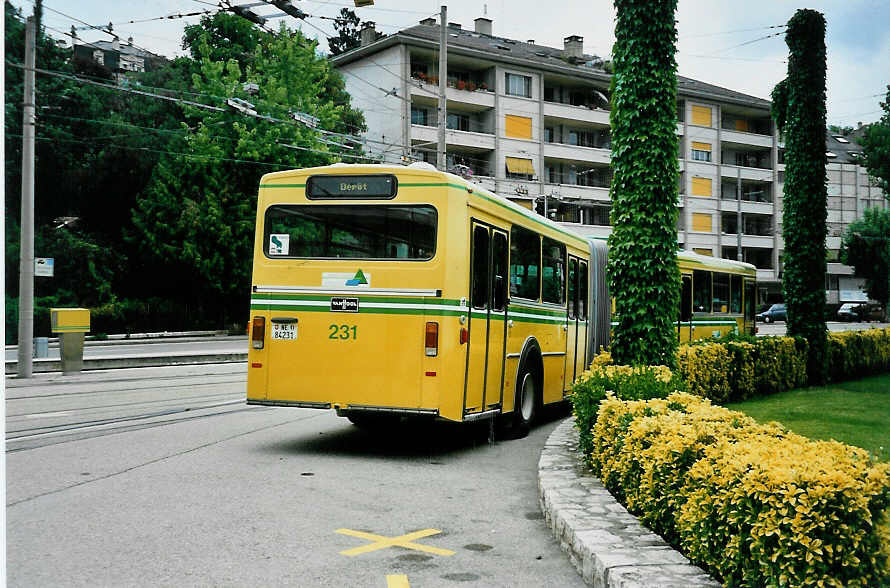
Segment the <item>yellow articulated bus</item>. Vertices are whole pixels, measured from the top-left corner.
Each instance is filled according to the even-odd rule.
[[[589,241],[536,214],[453,175],[420,163],[405,167],[343,164],[267,174],[260,183],[251,297],[251,323],[247,404],[333,409],[357,424],[382,424],[405,415],[428,416],[459,422],[501,417],[522,434],[542,406],[564,400],[576,375],[588,365],[596,349],[609,346],[610,306],[605,276],[606,243]],[[742,281],[753,283],[753,266],[684,253],[680,258],[688,313],[678,312],[678,335],[682,338],[708,336],[733,329],[753,332],[753,302],[749,320],[735,312]],[[708,297],[700,299],[706,275],[710,280]]]

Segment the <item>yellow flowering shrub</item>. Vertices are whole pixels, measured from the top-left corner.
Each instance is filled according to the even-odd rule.
[[[610,394],[601,403],[593,434],[592,466],[607,488],[646,523],[682,549],[694,561],[704,565],[728,586],[880,586],[890,584],[890,518],[890,464],[874,464],[865,451],[839,443],[810,441],[774,423],[763,425],[740,413],[717,406],[694,394],[677,392],[663,399],[623,401]]]
[[[792,433],[779,439],[760,435],[734,442],[727,439],[711,447],[706,456],[691,467],[684,491],[685,499],[678,509],[677,526],[681,537],[680,546],[691,559],[704,564],[728,586],[886,586],[890,580],[890,524],[887,509],[890,498],[890,464],[872,464],[866,451],[833,441],[811,441]]]
[[[597,355],[591,364],[590,369],[584,371],[573,384],[571,399],[576,426],[579,431],[579,446],[583,456],[589,461],[592,448],[592,429],[596,420],[600,402],[609,393],[620,399],[639,399],[662,398],[682,387],[682,380],[666,366],[626,366],[613,364],[610,354],[605,352]]]
[[[828,343],[829,377],[835,381],[890,371],[890,328],[859,331],[833,332],[829,334]]]

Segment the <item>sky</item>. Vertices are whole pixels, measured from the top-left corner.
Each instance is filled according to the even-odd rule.
[[[828,59],[827,88],[828,123],[847,126],[873,122],[881,116],[880,104],[890,80],[890,2],[883,0],[848,0],[814,1],[804,4],[782,0],[679,0],[677,13],[678,41],[678,74],[769,100],[771,88],[787,74],[787,51],[783,27],[798,8],[813,8],[826,15]],[[491,0],[484,2],[454,0],[448,5],[448,20],[472,30],[474,19],[484,15],[493,20],[493,35],[562,48],[564,36],[582,35],[586,53],[607,57],[614,41],[615,12],[611,2],[598,0],[562,0],[552,4],[559,9],[546,10],[538,0]],[[135,23],[131,21],[216,9],[219,5],[211,0],[119,0],[112,2],[93,0],[44,0],[46,26],[50,35],[66,39],[71,26],[114,24],[113,29],[124,40],[131,36],[135,45],[169,57],[182,54],[181,39],[183,26],[198,22],[200,16]],[[378,31],[389,34],[413,25],[427,16],[438,16],[442,0],[376,0],[373,6],[355,9],[362,21],[375,21]],[[302,23],[288,16],[283,20],[290,28],[301,28],[307,36],[319,39],[322,51],[327,49],[325,34],[334,35],[332,18],[344,7],[355,7],[345,0],[294,0],[294,5],[313,17]],[[109,34],[83,29],[77,33],[84,41],[111,40]],[[28,15],[33,8],[32,0],[13,0]],[[262,14],[281,13],[272,6],[258,6],[252,10]],[[232,0],[236,4],[253,4],[259,0]],[[277,28],[280,18],[269,21]]]

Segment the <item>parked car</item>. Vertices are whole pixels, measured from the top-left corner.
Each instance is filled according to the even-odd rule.
[[[766,323],[770,323],[776,321],[786,321],[786,308],[785,304],[773,304],[766,310],[756,315],[756,319]]]
[[[841,321],[851,322],[854,321],[861,321],[862,319],[858,309],[861,303],[843,303],[837,311],[837,319]]]

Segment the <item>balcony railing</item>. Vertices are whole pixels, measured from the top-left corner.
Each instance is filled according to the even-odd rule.
[[[590,169],[592,170],[583,170],[572,173],[567,172],[547,171],[544,176],[545,183],[588,187],[611,188],[611,174],[609,173]]]

